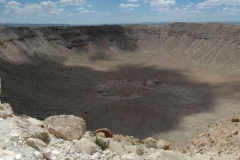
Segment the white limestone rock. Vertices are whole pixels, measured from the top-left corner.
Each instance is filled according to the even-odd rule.
[[[48,147],[44,142],[38,139],[30,138],[26,140],[27,145],[28,145],[33,148],[37,150],[42,154],[44,158],[50,158],[51,156],[51,149],[49,148]]]
[[[60,138],[67,140],[81,139],[83,136],[86,130],[86,123],[84,119],[71,115],[61,115],[59,116],[53,116],[46,119],[45,120],[44,122],[48,127],[49,132],[55,136],[55,137]]]
[[[123,155],[121,158],[121,160],[140,160],[141,159],[140,156],[134,153],[128,153],[130,154]]]
[[[11,108],[10,104],[4,103],[6,104],[1,104],[0,102],[0,118],[6,119],[8,117],[12,117],[13,115],[12,106]]]
[[[9,120],[10,126],[16,131],[13,131],[17,134],[19,134],[22,138],[26,140],[29,138],[34,138],[42,140],[43,142],[47,144],[51,141],[48,130],[47,129],[45,125],[40,121],[36,119],[32,118],[24,118],[14,117],[10,119]]]
[[[89,154],[91,154],[91,155],[99,151],[100,151],[100,147],[95,144],[97,143],[95,143],[91,140],[87,138],[83,137],[83,138],[75,143],[75,146],[77,150],[78,151],[80,152],[85,151]]]

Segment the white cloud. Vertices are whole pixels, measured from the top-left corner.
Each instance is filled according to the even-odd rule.
[[[140,6],[140,4],[134,4],[128,3],[130,4],[121,4],[120,3],[119,8],[124,9],[131,8],[135,8]]]
[[[221,6],[221,3],[217,0],[208,0],[201,3],[199,3],[195,6],[197,6],[197,9],[208,9],[215,8]]]
[[[135,3],[139,1],[137,0],[127,0],[127,2],[131,3]]]
[[[91,13],[95,13],[94,9],[93,11],[85,9],[81,9],[83,10],[80,10],[78,14],[84,14]]]
[[[53,2],[49,1],[45,1],[40,3],[41,9],[40,13],[41,12],[46,13],[58,14],[63,12],[65,10],[56,8],[55,4]]]
[[[190,10],[196,7],[196,4],[194,3],[190,3],[184,6],[183,7],[182,9],[185,10]]]
[[[206,1],[199,3],[195,6],[197,6],[197,9],[211,9],[221,6],[225,5],[226,6],[236,6],[240,5],[240,0],[206,0]]]
[[[130,12],[136,10],[134,9],[140,6],[140,4],[135,4],[129,3],[127,4],[120,4],[119,7],[120,8],[122,12]]]
[[[90,8],[93,6],[89,4],[90,5],[85,5]]]
[[[121,11],[126,13],[136,10],[134,8],[130,8],[121,10]]]
[[[223,11],[224,13],[235,14],[237,13],[238,15],[240,12],[240,8],[232,7],[227,7],[223,8]]]
[[[109,14],[109,12],[102,12],[94,10],[89,10],[82,7],[77,8],[75,9],[79,11],[77,14],[79,15],[84,14],[95,13],[100,15]]]
[[[60,4],[61,3],[72,5],[82,5],[87,2],[85,1],[87,0],[60,0]]]
[[[176,5],[176,1],[174,0],[143,0],[144,3],[149,3],[151,7],[156,8],[164,8],[171,7]]]
[[[0,3],[6,3],[8,1],[6,0],[0,0]]]
[[[44,1],[39,4],[29,4],[24,6],[22,5],[18,2],[14,1],[10,1],[5,5],[5,9],[4,13],[6,14],[21,15],[42,15],[55,14],[59,14],[63,12],[65,10],[57,8],[55,4],[53,2],[49,1]]]
[[[84,10],[84,8],[82,7],[78,7],[80,8],[76,8],[76,10]]]

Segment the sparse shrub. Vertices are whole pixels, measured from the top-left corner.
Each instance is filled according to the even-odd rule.
[[[144,144],[144,142],[142,140],[138,139],[136,140],[136,144]]]
[[[109,140],[102,138],[98,138],[97,136],[95,142],[102,150],[106,150],[104,149],[108,148],[109,144]]]

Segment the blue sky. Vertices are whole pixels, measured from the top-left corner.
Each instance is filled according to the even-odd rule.
[[[16,1],[8,0],[0,0],[0,23],[50,23],[73,24],[101,24],[124,23],[158,22],[198,22],[221,21],[240,21],[240,0],[14,0]]]

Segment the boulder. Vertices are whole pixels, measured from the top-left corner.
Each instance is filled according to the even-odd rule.
[[[86,151],[87,153],[92,155],[97,152],[100,151],[100,147],[95,143],[91,140],[87,138],[83,137],[84,138],[80,138],[82,139],[76,142],[75,143],[75,147],[79,152]]]
[[[42,153],[40,154],[42,154],[44,158],[50,158],[51,156],[51,149],[49,148],[48,147],[44,142],[38,139],[30,138],[29,139],[28,138],[26,142],[27,144],[27,145],[35,149],[40,152]]]
[[[6,119],[8,117],[12,117],[13,115],[12,106],[11,108],[10,104],[4,103],[6,104],[1,104],[0,102],[0,118]]]
[[[157,148],[160,149],[169,150],[171,147],[171,143],[167,141],[160,139],[157,141]]]
[[[45,143],[48,144],[51,140],[47,128],[43,123],[43,122],[33,118],[24,118],[14,117],[10,119],[9,122],[12,128],[14,128],[14,130],[12,132],[17,135],[17,134],[21,137],[26,140],[29,138],[36,138],[41,140]]]
[[[60,138],[67,140],[81,139],[84,134],[86,130],[86,123],[84,119],[71,115],[62,115],[58,116],[52,116],[46,119],[45,118],[44,125],[45,123],[48,127],[48,131],[55,136],[55,137]]]

